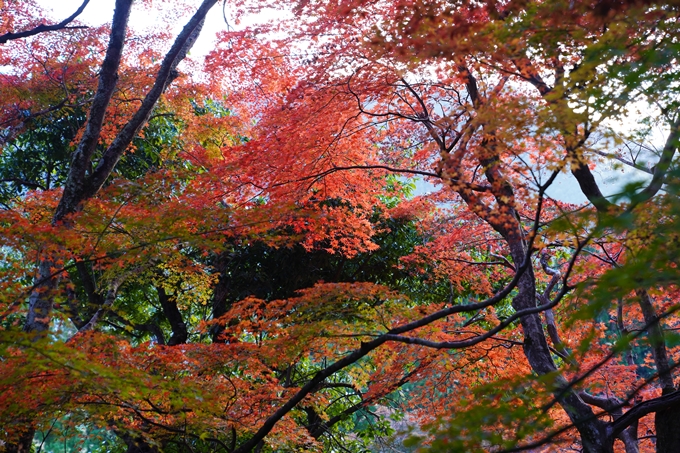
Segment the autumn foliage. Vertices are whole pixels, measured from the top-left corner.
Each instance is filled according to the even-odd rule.
[[[222,3],[225,24],[205,57],[191,54],[208,16],[221,14],[216,0],[164,2],[117,0],[111,22],[99,27],[77,22],[86,2],[66,20],[48,18],[34,1],[4,0],[0,22],[0,451],[188,452],[377,451],[489,451],[680,452],[680,394],[677,389],[680,180],[676,154],[680,138],[678,50],[678,5],[674,2],[535,1],[423,2],[392,0],[342,2],[243,0]],[[167,26],[133,27],[135,16],[159,15]],[[619,184],[605,184],[599,174],[620,174]],[[245,27],[252,16],[272,17],[277,19]]]

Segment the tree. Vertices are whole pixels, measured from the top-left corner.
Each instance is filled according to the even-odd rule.
[[[160,65],[150,87],[146,89],[141,104],[133,108],[131,117],[122,123],[119,130],[106,131],[103,127],[105,116],[112,113],[107,108],[116,89],[132,1],[116,1],[115,10],[105,56],[98,77],[98,85],[89,106],[88,119],[78,145],[73,153],[59,203],[52,217],[52,224],[56,226],[81,208],[82,202],[94,196],[101,188],[141,128],[147,123],[161,95],[178,75],[176,68],[186,55],[199,34],[207,12],[217,2],[213,1],[203,2],[178,36]],[[59,265],[55,253],[64,251],[62,243],[56,249],[45,250],[37,257],[39,269],[31,295],[24,330],[33,335],[34,340],[44,337],[48,330],[55,296],[54,291],[61,271],[54,272],[55,265]],[[10,96],[4,110],[4,123],[11,137],[12,130],[24,125],[23,118],[39,117],[48,112],[71,107],[70,101],[78,96],[79,87],[71,88],[71,74],[66,70],[54,77],[53,68],[39,57],[45,53],[44,43],[34,42],[30,49],[32,61],[44,67],[38,74],[47,79],[47,87],[58,85],[62,89],[62,101],[36,113],[31,112],[32,104],[40,104],[40,100],[34,91],[31,99],[24,101],[29,104],[19,109],[18,102],[12,105],[11,100],[16,96]],[[78,53],[85,53],[86,57],[92,57],[98,43],[93,42],[91,49],[82,42],[83,46],[70,54],[66,53],[66,59],[48,61],[56,66],[73,71],[79,69],[68,64],[71,58],[80,63],[84,60]],[[39,26],[25,32],[3,34],[3,42],[62,28],[83,10],[86,1],[72,17],[54,27]],[[26,451],[32,438],[32,428],[25,428],[18,445],[10,445],[9,450]],[[16,93],[18,88],[25,88],[25,82],[17,74],[8,77],[7,90]],[[13,64],[22,49],[12,49],[3,53],[3,57]],[[10,15],[5,23],[10,23],[21,14]],[[99,156],[95,152],[98,147],[104,148]],[[55,170],[47,167],[48,178]],[[97,39],[97,34],[85,36],[89,38]],[[39,82],[32,77],[28,84]],[[117,109],[124,115],[126,109]],[[73,77],[85,76],[84,72]]]
[[[302,70],[291,57],[289,65],[304,74],[289,89],[287,100],[261,115],[272,120],[257,150],[278,149],[280,153],[298,153],[301,132],[313,129],[315,143],[306,145],[324,157],[344,151],[341,140],[354,141],[363,130],[385,131],[371,140],[405,171],[430,172],[505,242],[500,254],[509,255],[518,282],[513,308],[521,323],[524,352],[535,374],[550,377],[553,393],[580,434],[585,451],[607,451],[613,439],[610,426],[597,417],[593,409],[617,412],[620,403],[580,393],[558,370],[538,312],[553,308],[579,279],[588,285],[597,283],[593,270],[583,269],[580,277],[570,276],[575,266],[570,265],[558,297],[550,301],[548,292],[538,297],[539,285],[530,258],[536,245],[563,246],[568,231],[574,245],[573,262],[578,270],[580,253],[594,242],[602,249],[604,263],[618,268],[640,252],[639,247],[622,254],[620,242],[638,228],[620,220],[641,208],[647,210],[667,177],[677,146],[676,94],[673,89],[677,75],[672,67],[675,8],[664,4],[627,5],[592,9],[586,4],[476,4],[455,6],[437,3],[413,5],[401,2],[359,2],[344,5],[304,2],[297,11],[304,24],[282,28],[304,30],[293,39],[304,40],[308,53]],[[604,197],[590,169],[597,152],[626,162],[626,158],[611,149],[623,145],[606,124],[623,116],[628,105],[642,99],[658,106],[648,124],[663,122],[668,133],[649,185],[628,195],[631,200],[618,207]],[[557,216],[571,217],[570,208],[556,204],[551,215],[543,212],[546,190],[562,168],[570,171],[598,214],[595,218],[580,219],[569,228],[562,222],[556,238],[545,225]],[[650,338],[654,361],[665,396],[676,391],[656,307],[648,293],[648,283],[665,300],[673,291],[638,278],[640,287],[620,296],[637,300]],[[679,447],[672,435],[675,417],[665,414],[656,418],[658,450],[673,451]],[[231,35],[223,52],[244,59],[266,60],[275,56],[247,44],[237,48]],[[457,344],[391,336],[389,340],[420,344],[437,348],[456,348]],[[545,315],[554,349],[562,346],[550,309]],[[630,451],[637,451],[637,434],[614,428]],[[594,321],[606,306],[596,299],[586,306]],[[257,82],[271,78],[264,63],[250,73]],[[621,399],[629,401],[636,388],[633,380]],[[632,423],[643,411],[632,410],[625,423]],[[552,277],[559,274],[544,261],[542,269]],[[295,139],[287,150],[280,133]],[[452,225],[449,232],[459,241],[461,230]],[[329,125],[329,117],[344,112],[342,119]],[[333,171],[348,170],[348,166],[329,164]],[[661,34],[637,32],[641,30],[664,30]],[[571,370],[587,377],[592,371]],[[594,139],[610,141],[598,146]]]
[[[0,378],[6,451],[26,451],[37,430],[86,426],[109,430],[128,451],[246,451],[363,449],[390,427],[385,416],[374,415],[371,406],[392,406],[388,412],[422,426],[423,449],[447,451],[514,451],[540,447],[598,452],[678,451],[676,386],[677,174],[674,158],[678,143],[676,39],[677,6],[653,2],[602,4],[543,2],[414,3],[359,1],[352,3],[299,2],[289,19],[255,29],[224,32],[198,78],[178,77],[177,71],[213,2],[204,0],[161,60],[156,40],[137,40],[122,52],[131,2],[118,0],[107,42],[103,30],[75,28],[56,32],[89,43],[74,50],[49,30],[26,40],[19,31],[1,58],[15,72],[5,76],[3,171],[8,188],[3,215],[3,322]],[[602,156],[651,173],[649,182],[606,197],[592,174]],[[576,207],[547,196],[560,172],[570,172],[589,203]],[[651,126],[663,125],[666,137],[650,171],[636,151],[652,148]],[[423,177],[442,186],[433,194],[410,198],[405,177]],[[17,158],[57,142],[59,152],[26,169]],[[642,102],[645,118],[624,134],[611,126]],[[272,5],[258,2],[235,5],[249,12]],[[143,65],[161,61],[151,78]],[[47,56],[46,43],[61,50]]]

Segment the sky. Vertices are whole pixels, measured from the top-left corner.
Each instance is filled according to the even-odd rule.
[[[227,29],[221,3],[212,9],[206,18],[206,22],[199,38],[191,52],[194,57],[207,54],[212,49],[215,36],[217,32]],[[84,11],[77,19],[82,22],[93,25],[99,25],[112,21],[115,0],[90,0]],[[74,13],[82,3],[82,0],[37,0],[38,4],[42,6],[48,11],[53,11],[53,20],[60,21]],[[133,28],[142,29],[150,25],[163,25],[160,18],[150,21],[149,14],[140,14],[133,11],[130,20],[130,24]],[[266,20],[270,15],[259,18],[249,18],[236,25],[227,8],[225,12],[231,29],[239,29],[256,22]],[[181,29],[183,23],[175,23],[173,31],[176,35]]]
[[[281,12],[271,13],[245,19],[237,26],[227,10],[223,14],[222,5],[218,4],[210,13],[207,18],[202,32],[191,53],[193,58],[198,58],[212,50],[216,32],[227,29],[224,16],[229,20],[229,27],[238,29],[271,19]],[[613,169],[611,164],[605,163],[596,167],[593,173],[605,196],[620,192],[625,184],[632,181],[648,178],[644,173],[635,170],[625,169]],[[578,204],[587,202],[574,178],[569,174],[562,173],[556,180],[546,194],[561,201]],[[114,0],[91,0],[78,20],[93,25],[99,25],[110,21],[113,13],[114,5]],[[52,10],[55,21],[63,20],[77,10],[83,0],[37,0],[39,4],[47,10]],[[150,25],[165,25],[161,23],[162,17],[149,22],[149,14],[137,14],[133,12],[131,19],[131,27],[142,29]],[[416,195],[437,190],[437,186],[421,181],[417,184]],[[622,123],[613,125],[614,129],[625,130],[634,122],[636,118],[630,118]],[[178,33],[183,23],[175,24],[174,33]]]

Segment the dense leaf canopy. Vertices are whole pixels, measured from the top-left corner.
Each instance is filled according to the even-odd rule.
[[[680,141],[680,4],[673,1],[453,1],[355,0],[351,1],[189,0],[166,2],[117,0],[111,21],[97,28],[77,21],[88,0],[68,18],[50,19],[33,0],[0,0],[0,451],[14,453],[34,451],[165,452],[565,451],[680,452],[679,351],[680,168],[676,154]],[[208,15],[221,15],[226,21],[206,57],[192,58],[191,51]],[[163,16],[165,24],[137,30],[129,24],[146,15]],[[276,18],[251,27],[240,24],[257,14]]]

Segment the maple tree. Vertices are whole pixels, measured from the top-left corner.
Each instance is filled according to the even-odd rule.
[[[118,0],[110,26],[87,27],[74,22],[88,1],[66,20],[46,26],[34,3],[6,1],[0,26],[2,113],[2,278],[0,349],[0,447],[9,452],[29,451],[33,442],[75,438],[88,429],[101,451],[364,451],[392,432],[395,418],[419,428],[406,443],[428,451],[678,451],[677,330],[678,183],[677,6],[671,2],[430,2],[382,1],[270,3],[265,1],[224,3],[236,18],[273,7],[286,10],[275,22],[223,33],[203,64],[185,59],[215,1],[174,3],[167,20],[186,23],[176,38],[165,30],[134,31],[127,26],[134,2]],[[648,182],[630,184],[615,196],[604,196],[593,172],[602,162],[616,162],[649,174]],[[569,173],[588,202],[580,207],[548,196],[560,173]],[[415,196],[409,177],[423,178],[439,186],[433,193]],[[655,156],[653,130],[663,130],[663,143]],[[614,128],[633,113],[635,121],[624,133]],[[143,1],[138,8],[163,8]]]

